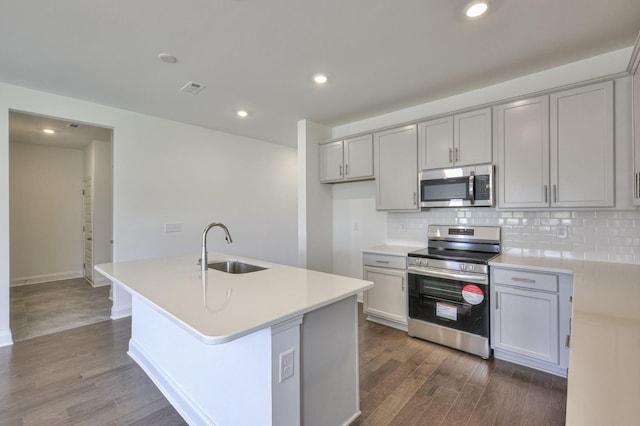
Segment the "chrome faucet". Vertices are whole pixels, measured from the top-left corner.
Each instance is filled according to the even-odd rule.
[[[232,239],[229,232],[227,227],[221,223],[211,223],[204,228],[202,239],[202,247],[201,266],[201,270],[205,272],[208,268],[207,251],[207,245],[206,241],[208,232],[211,228],[215,227],[219,227],[223,229],[225,233],[225,238],[228,244],[232,243]]]

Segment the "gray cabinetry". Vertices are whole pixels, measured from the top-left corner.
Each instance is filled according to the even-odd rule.
[[[640,71],[637,71],[633,77],[633,116],[634,138],[633,150],[634,154],[633,185],[632,184],[633,192],[633,204],[640,207]]]
[[[499,208],[596,207],[610,207],[614,205],[614,144],[613,121],[613,82],[606,82],[560,92],[549,95],[514,102],[496,107],[497,120],[499,203]]]
[[[345,181],[370,179],[374,177],[373,168],[373,142],[372,135],[365,135],[344,140],[320,145],[320,181],[324,183],[333,183]]]
[[[415,211],[419,210],[418,195],[417,152],[417,128],[415,124],[393,129],[374,134],[374,157],[376,188],[376,210],[401,211]]]
[[[503,359],[566,377],[569,357],[572,285],[572,277],[567,275],[515,269],[492,267],[491,294],[491,344],[496,358]]]
[[[405,255],[394,255],[370,253],[364,252],[363,257],[363,279],[375,282],[374,287],[364,293],[363,302],[364,312],[369,320],[407,331],[407,263]]]
[[[492,132],[491,109],[487,108],[432,120],[419,124],[419,166],[421,170],[425,170],[488,163],[492,163]]]

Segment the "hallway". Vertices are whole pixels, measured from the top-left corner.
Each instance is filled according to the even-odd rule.
[[[110,319],[111,302],[109,295],[110,286],[105,286],[94,288],[84,278],[78,278],[52,282],[10,287],[10,325],[13,341],[15,342],[95,323]]]

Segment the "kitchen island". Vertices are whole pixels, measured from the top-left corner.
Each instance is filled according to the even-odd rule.
[[[209,253],[209,261],[235,259],[267,269],[243,274],[232,274],[212,269],[202,272],[197,264],[197,255],[172,257],[97,265],[96,270],[132,294],[132,333],[128,353],[138,363],[187,422],[194,425],[340,425],[349,423],[359,416],[357,294],[374,286],[371,282],[217,253]]]
[[[637,305],[640,295],[640,265],[544,257],[524,256],[503,254],[491,262],[491,266],[520,267],[536,271],[569,274],[574,278],[573,312],[571,324],[571,340],[566,413],[566,424],[583,426],[616,425],[627,425],[638,424],[636,405],[640,399],[640,315]]]

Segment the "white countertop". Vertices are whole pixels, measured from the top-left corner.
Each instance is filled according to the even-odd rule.
[[[383,245],[360,250],[364,253],[382,254],[391,255],[402,255],[406,256],[408,253],[422,249],[425,247],[415,246],[393,245]]]
[[[640,423],[637,405],[640,401],[640,265],[509,255],[502,255],[490,262],[491,266],[514,267],[573,274],[574,280],[572,331],[568,379],[567,410],[567,425],[631,425]]]
[[[222,344],[327,305],[373,287],[373,283],[367,281],[250,259],[209,252],[209,262],[226,259],[237,259],[254,265],[267,266],[266,270],[243,274],[230,274],[210,269],[203,276],[197,263],[198,254],[96,265],[96,270],[134,294],[144,299],[165,315],[180,325],[203,342],[209,344]]]

